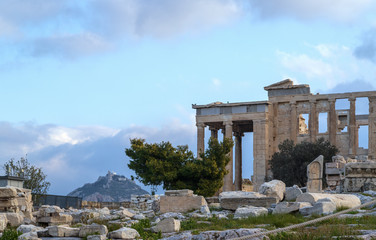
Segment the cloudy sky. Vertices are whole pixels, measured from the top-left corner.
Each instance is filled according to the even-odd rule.
[[[0,165],[11,158],[18,159],[26,155],[31,163],[42,167],[51,183],[50,193],[64,195],[87,182],[92,182],[109,170],[129,177],[132,173],[126,166],[128,160],[124,153],[131,137],[141,137],[150,142],[171,141],[174,145],[187,144],[195,151],[195,138],[194,113],[190,104],[205,104],[217,101],[227,102],[267,100],[263,87],[289,77],[296,82],[310,84],[313,92],[318,93],[374,90],[376,85],[376,2],[371,0],[180,0],[81,0],[0,0],[0,161]],[[245,178],[251,174],[251,153],[246,156]],[[251,142],[247,140],[243,149],[251,148]],[[359,109],[366,109],[366,103],[359,103]]]

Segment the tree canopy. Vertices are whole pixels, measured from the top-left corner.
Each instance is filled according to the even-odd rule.
[[[165,142],[149,144],[143,139],[130,139],[131,147],[125,150],[126,155],[131,159],[128,165],[129,168],[135,171],[137,179],[145,185],[162,185],[164,189],[172,190],[175,189],[190,189],[198,194],[206,196],[211,196],[223,186],[223,178],[228,171],[225,168],[230,159],[228,155],[233,145],[232,139],[224,139],[223,143],[215,139],[211,138],[208,143],[208,147],[205,152],[200,155],[201,159],[195,158],[193,152],[188,149],[188,146],[181,146],[173,147],[170,142]]]
[[[3,165],[6,175],[22,177],[26,179],[24,182],[24,188],[31,189],[32,194],[46,194],[50,186],[50,182],[46,181],[47,176],[43,173],[42,169],[31,165],[27,159],[22,157],[21,159],[16,161],[13,159],[11,159]]]
[[[273,178],[278,179],[286,183],[287,186],[291,186],[295,184],[299,186],[305,186],[307,182],[307,167],[309,163],[310,163],[320,155],[324,155],[324,166],[325,168],[325,163],[331,161],[332,157],[338,153],[338,149],[328,141],[325,141],[322,137],[313,143],[308,142],[304,142],[294,145],[294,142],[291,140],[286,140],[279,145],[279,152],[274,153],[270,161],[271,169],[273,173]],[[325,178],[323,180],[324,184],[326,183]]]

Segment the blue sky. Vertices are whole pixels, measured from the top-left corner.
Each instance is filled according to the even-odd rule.
[[[267,96],[262,87],[289,77],[296,82],[310,84],[312,92],[321,93],[374,90],[376,85],[376,3],[371,0],[278,0],[268,1],[246,0],[86,0],[81,1],[65,0],[58,1],[38,0],[0,0],[0,107],[2,111],[0,122],[0,163],[27,155],[30,162],[43,168],[52,184],[50,193],[64,195],[87,182],[92,182],[109,170],[129,176],[133,173],[126,167],[127,160],[123,149],[129,146],[129,137],[141,137],[150,142],[161,141],[171,141],[174,145],[187,144],[196,152],[194,113],[190,104],[205,104],[217,101],[228,102],[267,100]],[[245,176],[251,175],[251,155],[245,154]],[[246,137],[245,148],[251,148],[250,136]],[[359,102],[359,109],[367,109],[366,103]]]

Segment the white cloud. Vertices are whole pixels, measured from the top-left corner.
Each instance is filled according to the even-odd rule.
[[[189,31],[195,31],[227,22],[241,14],[242,10],[238,0],[198,0],[194,1],[188,0],[162,0],[158,1],[138,0],[130,0],[125,2],[120,0],[97,0],[92,3],[92,8],[95,15],[91,27],[95,28],[99,27],[104,32],[108,34],[115,35],[131,34],[137,36],[149,35],[159,37],[165,37]]]
[[[251,8],[255,10],[259,14],[261,18],[290,17],[302,20],[323,19],[332,20],[342,22],[347,22],[352,21],[375,8],[375,3],[371,0],[333,0],[329,1],[325,0],[290,0],[268,1],[251,0],[250,2]]]
[[[333,46],[328,45],[324,44],[320,44],[316,46],[315,45],[315,49],[319,52],[321,56],[328,58],[333,56]]]
[[[118,172],[124,174],[128,177],[134,173],[127,168],[128,159],[124,153],[124,149],[129,146],[129,138],[143,138],[148,142],[153,142],[170,141],[174,146],[179,145],[190,145],[190,150],[195,151],[195,139],[196,129],[193,123],[189,123],[185,124],[175,119],[166,122],[163,126],[157,127],[151,127],[136,125],[121,130],[98,126],[70,127],[51,125],[38,125],[33,123],[15,124],[11,124],[7,122],[0,122],[0,159],[4,162],[12,158],[18,159],[26,154],[30,163],[42,168],[47,175],[47,180],[51,182],[51,193],[56,194],[66,194],[76,188],[94,180],[100,175],[104,175],[108,170]]]
[[[355,57],[351,49],[347,46],[332,44],[305,44],[309,49],[306,50],[311,54],[306,53],[296,54],[277,51],[276,54],[281,64],[285,68],[283,75],[298,78],[301,83],[310,83],[311,89],[322,90],[327,90],[338,85],[350,83],[357,81],[368,83],[371,83],[375,81],[375,70],[374,65],[370,62],[361,61]],[[312,53],[311,49],[315,49],[316,51]]]
[[[280,59],[282,65],[290,70],[300,72],[304,74],[309,78],[316,77],[320,77],[331,76],[336,70],[329,64],[323,61],[318,59],[314,59],[305,54],[301,54],[297,55],[286,53],[281,51],[277,51],[277,55]]]

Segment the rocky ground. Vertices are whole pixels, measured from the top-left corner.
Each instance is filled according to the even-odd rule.
[[[147,196],[137,197],[132,209],[128,208],[111,209],[106,208],[96,209],[61,209],[56,206],[42,206],[38,211],[34,211],[31,218],[26,217],[21,213],[0,213],[0,228],[6,231],[8,225],[17,228],[22,234],[18,239],[59,239],[63,240],[86,239],[167,239],[171,240],[188,239],[230,239],[276,229],[301,223],[340,211],[347,208],[353,208],[376,199],[376,192],[370,191],[361,193],[345,194],[317,193],[303,193],[297,186],[286,188],[283,183],[277,180],[273,180],[261,187],[259,193],[249,192],[225,192],[220,194],[217,202],[213,201],[206,204],[192,206],[193,210],[186,212],[169,212],[161,213],[158,205],[164,203],[156,198]],[[376,203],[368,207],[352,211],[335,218],[275,235],[262,236],[252,239],[330,239],[347,237],[344,239],[376,239]],[[198,197],[187,195],[179,196],[179,190],[173,195],[164,197],[191,199]],[[180,193],[189,194],[186,189]],[[187,201],[182,204],[191,204]]]

